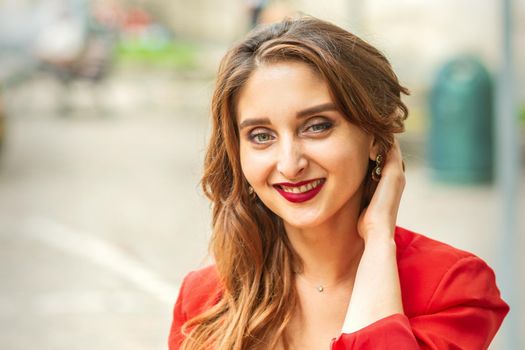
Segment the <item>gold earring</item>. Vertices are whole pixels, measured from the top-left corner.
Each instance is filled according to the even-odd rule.
[[[257,198],[257,194],[255,192],[252,186],[249,186],[248,189],[249,194],[252,199],[253,199]]]
[[[377,182],[380,181],[382,169],[382,164],[383,158],[381,154],[378,154],[375,161],[376,162],[375,166],[372,171],[371,176],[373,180]]]

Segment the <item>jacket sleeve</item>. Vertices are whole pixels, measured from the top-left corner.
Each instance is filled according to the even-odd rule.
[[[453,349],[471,350],[487,349],[509,309],[508,305],[501,299],[499,291],[496,285],[493,271],[485,262],[474,256],[468,256],[457,261],[442,277],[427,305],[423,314],[409,318],[401,314],[392,315],[382,319],[354,333],[344,334],[332,341],[332,350],[366,349],[426,349],[430,350]]]
[[[185,288],[186,284],[187,276],[181,285],[177,300],[173,312],[173,319],[168,340],[169,350],[178,350],[184,339],[184,337],[181,332],[182,330],[182,326],[187,320],[187,316],[183,309]]]

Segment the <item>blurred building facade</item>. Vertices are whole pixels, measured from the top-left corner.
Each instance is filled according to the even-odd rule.
[[[502,19],[500,2],[488,0],[477,1],[471,0],[414,1],[410,0],[389,1],[385,0],[356,0],[352,1],[336,0],[322,2],[313,0],[275,0],[267,2],[266,19],[271,20],[283,15],[300,12],[313,15],[336,23],[356,33],[384,50],[407,85],[417,88],[424,87],[430,83],[438,66],[453,56],[467,53],[479,56],[494,74],[498,68],[501,47],[501,23]],[[161,14],[178,35],[206,42],[228,44],[243,36],[249,25],[246,5],[247,1],[239,0],[224,0],[219,2],[207,0],[186,1],[178,0],[167,2],[159,0],[143,1],[143,3]],[[525,1],[514,1],[515,62],[525,62]],[[525,66],[517,66],[519,99],[525,101]]]

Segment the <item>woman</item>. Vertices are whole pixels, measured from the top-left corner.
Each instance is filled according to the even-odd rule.
[[[190,273],[184,280],[175,308],[169,343],[171,349],[458,349],[487,349],[508,310],[497,289],[493,272],[482,260],[473,255],[396,226],[396,216],[405,181],[402,158],[394,133],[401,132],[408,112],[400,97],[408,92],[399,83],[386,58],[374,48],[353,35],[333,25],[314,18],[305,17],[259,29],[228,52],[221,64],[212,103],[213,127],[202,182],[205,193],[213,203],[213,230],[211,246],[216,265]]]

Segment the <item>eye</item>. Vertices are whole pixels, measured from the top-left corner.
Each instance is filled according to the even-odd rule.
[[[305,129],[306,132],[319,133],[330,129],[333,125],[333,123],[329,121],[324,121],[320,122],[317,122],[307,125]]]
[[[270,133],[264,130],[261,130],[257,129],[253,131],[248,135],[249,140],[257,144],[265,144],[271,142],[275,137]]]

